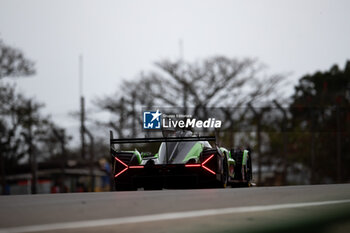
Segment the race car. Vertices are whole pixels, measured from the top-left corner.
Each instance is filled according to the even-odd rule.
[[[112,131],[110,131],[110,148],[113,164],[113,175],[115,183],[115,190],[122,191],[136,190],[139,188],[144,188],[144,190],[154,190],[178,188],[225,188],[229,185],[234,186],[250,186],[252,179],[251,155],[249,150],[235,149],[229,150],[225,148],[216,146],[216,137],[212,136],[190,136],[182,134],[169,137],[145,138],[114,139]],[[161,143],[157,153],[145,152],[139,152],[136,148],[132,151],[120,151],[116,149],[115,144],[135,144]],[[210,145],[211,141],[215,146]]]

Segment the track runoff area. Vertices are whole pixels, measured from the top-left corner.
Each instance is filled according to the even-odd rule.
[[[141,191],[133,192],[84,193],[16,196],[0,196],[0,232],[142,232],[297,232],[350,232],[350,184],[333,185],[266,187],[214,189],[182,190]]]

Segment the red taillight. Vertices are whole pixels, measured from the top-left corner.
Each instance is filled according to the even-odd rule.
[[[122,164],[125,168],[118,173],[114,176],[115,178],[122,174],[123,173],[128,169],[128,165],[127,165],[122,161],[116,157],[115,156],[116,161],[117,161]]]
[[[144,168],[144,166],[129,166],[130,169],[135,169],[133,168],[137,169],[140,168]]]
[[[202,166],[202,167],[211,173],[215,175],[216,173],[210,169],[204,166]]]
[[[214,154],[213,154],[209,157],[201,164],[204,169],[211,173],[215,175],[216,173],[204,165],[208,162],[208,161],[214,157]]]
[[[185,167],[201,167],[201,164],[186,164]]]
[[[203,165],[207,163],[214,155],[213,153],[212,155],[205,160],[202,164]]]
[[[120,175],[128,169],[129,168],[126,168],[124,169],[114,176],[115,178]]]
[[[126,167],[128,167],[128,165],[127,165],[122,161],[116,157],[115,158],[116,160]]]
[[[185,167],[203,167],[203,169],[204,169],[211,173],[215,175],[216,173],[204,165],[208,162],[208,161],[214,157],[214,154],[212,154],[212,155],[205,160],[205,161],[200,164],[185,164]]]
[[[115,178],[122,174],[123,173],[130,168],[131,169],[144,168],[144,166],[129,166],[122,161],[116,157],[115,156],[116,161],[117,161],[122,164],[125,168],[118,173],[114,176]]]

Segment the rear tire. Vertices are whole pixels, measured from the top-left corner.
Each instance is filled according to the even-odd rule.
[[[247,187],[250,187],[250,181],[251,181],[253,177],[252,176],[252,166],[251,153],[249,153],[249,155],[247,163],[247,175],[246,173],[247,180],[249,184],[248,184],[249,186]]]
[[[243,181],[242,171],[243,167],[242,168],[243,153],[242,151],[234,152],[234,154],[232,150],[232,156],[236,163],[235,166],[235,179],[237,183],[232,183],[231,187],[251,187],[252,173],[251,152],[248,153],[248,157],[247,162],[246,169],[244,169],[244,173],[245,181]]]
[[[235,161],[235,168],[234,166],[235,178],[233,179],[238,180],[242,180],[242,161],[243,153],[240,151],[232,151],[231,153],[233,158]]]
[[[225,158],[223,160],[222,167],[223,171],[221,175],[221,180],[219,181],[218,188],[226,188],[228,183],[228,163],[225,155]]]

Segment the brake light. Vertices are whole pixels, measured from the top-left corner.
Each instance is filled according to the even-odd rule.
[[[214,155],[213,153],[212,155],[205,160],[202,164],[203,165],[207,163]]]
[[[137,168],[136,169],[140,168],[144,168],[144,166],[129,166],[130,170],[131,169]]]
[[[116,157],[115,156],[116,161],[117,161],[122,164],[125,168],[118,173],[114,176],[115,178],[122,174],[123,173],[128,169],[128,165],[127,165],[122,161]]]
[[[120,175],[128,169],[129,168],[126,168],[124,169],[114,176],[115,178]]]
[[[210,169],[204,166],[202,167],[211,173],[215,175],[216,173]]]
[[[203,168],[207,170],[209,172],[215,175],[216,173],[204,165],[208,162],[208,161],[214,157],[214,154],[213,154],[209,157],[201,164]]]
[[[205,166],[206,163],[214,157],[214,154],[213,154],[209,157],[206,160],[200,164],[185,164],[185,167],[201,167],[211,173],[215,175],[216,173],[212,170]]]
[[[186,164],[185,167],[201,167],[201,164]]]
[[[122,174],[123,173],[130,168],[131,169],[135,169],[144,168],[144,166],[129,166],[122,161],[116,157],[115,156],[116,161],[117,161],[122,164],[125,168],[118,173],[114,176],[115,178]]]
[[[128,165],[127,165],[122,161],[116,157],[115,158],[116,160],[126,167],[128,167]]]

